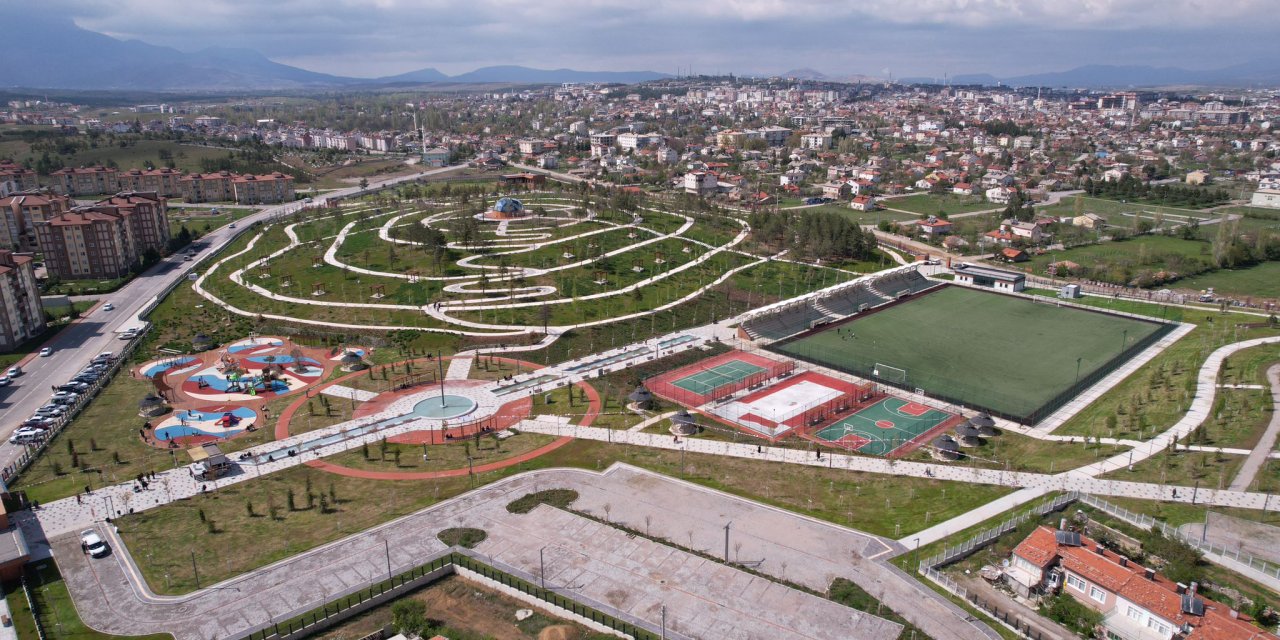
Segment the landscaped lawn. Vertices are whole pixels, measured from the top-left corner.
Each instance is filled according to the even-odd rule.
[[[185,593],[195,587],[189,554],[194,550],[203,584],[211,583],[359,531],[466,491],[473,481],[463,477],[429,481],[375,481],[341,477],[303,466],[119,519],[122,534],[152,588],[161,593]],[[618,460],[880,535],[907,535],[1008,493],[1007,488],[949,483],[936,480],[871,474],[687,453],[681,474],[681,453],[577,440],[549,454],[514,467],[477,475],[473,482],[481,485],[524,470],[555,467],[603,468]],[[335,511],[321,514],[319,495],[323,493],[331,504],[330,493],[337,497]],[[289,490],[294,493],[295,510],[287,509]],[[317,494],[310,509],[306,503],[306,493]],[[277,518],[268,515],[274,505]]]

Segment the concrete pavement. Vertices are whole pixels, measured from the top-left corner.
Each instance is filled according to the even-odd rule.
[[[52,549],[83,619],[104,632],[133,635],[163,631],[180,638],[229,638],[355,591],[368,583],[419,564],[423,557],[446,548],[434,535],[445,528],[465,526],[484,529],[489,536],[475,550],[493,560],[540,576],[544,560],[548,585],[618,608],[655,624],[665,604],[668,628],[702,637],[769,638],[849,638],[894,638],[899,626],[677,549],[687,546],[713,556],[723,555],[724,524],[730,524],[730,558],[763,573],[824,592],[835,577],[849,578],[938,640],[998,638],[993,631],[923,585],[879,559],[896,545],[886,540],[618,463],[602,473],[556,468],[513,476],[383,525],[184,596],[157,596],[141,581],[134,561],[113,531],[105,531],[115,553],[100,560],[84,556],[73,533],[54,540]],[[673,543],[636,538],[602,523],[544,506],[524,515],[507,513],[504,505],[528,492],[563,487],[579,492],[574,508]]]

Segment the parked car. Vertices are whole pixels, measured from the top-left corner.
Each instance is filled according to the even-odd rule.
[[[44,430],[53,424],[54,420],[50,418],[41,416],[32,416],[22,423],[21,422],[20,427],[30,427]]]
[[[66,392],[60,391],[51,398],[51,402],[57,404],[65,406],[73,405],[79,398],[79,394],[71,392]]]
[[[89,388],[89,385],[84,383],[72,381],[58,386],[55,389],[60,392],[80,393]]]
[[[81,539],[82,547],[91,557],[98,558],[106,556],[109,552],[109,547],[93,528],[81,532]]]
[[[40,350],[39,355],[41,357],[47,357],[52,356],[53,352],[52,348],[48,347],[45,347]]]
[[[41,440],[46,436],[43,430],[31,427],[20,427],[10,436],[9,440],[10,444],[22,445],[35,443]]]
[[[105,351],[100,353],[93,358],[93,362],[104,361],[108,362],[114,359],[114,353],[110,351]]]
[[[43,416],[60,416],[65,413],[65,408],[57,403],[50,403],[38,408],[35,412],[36,415]]]

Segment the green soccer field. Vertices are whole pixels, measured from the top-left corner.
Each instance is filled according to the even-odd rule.
[[[1042,303],[950,285],[905,302],[793,340],[772,345],[767,348],[797,358],[870,378],[877,364],[906,370],[906,381],[885,379],[903,388],[920,388],[933,395],[1032,423],[1044,417],[1039,411],[1095,372],[1102,375],[1110,362],[1123,353],[1131,357],[1140,341],[1168,329],[1169,325]]]

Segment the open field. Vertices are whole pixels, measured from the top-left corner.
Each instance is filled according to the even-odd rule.
[[[950,215],[992,209],[1001,209],[1003,206],[986,201],[981,195],[967,196],[951,194],[931,194],[922,193],[906,196],[879,200],[881,206],[890,210],[900,210],[916,214],[917,217],[936,216],[944,214]]]
[[[498,640],[514,640],[537,637],[546,628],[556,626],[574,634],[565,638],[611,638],[612,636],[596,636],[580,626],[548,616],[537,610],[528,618],[517,621],[515,614],[516,610],[529,608],[525,602],[501,594],[488,588],[452,575],[390,603],[375,608],[316,636],[317,640],[351,640],[365,636],[391,624],[392,620],[392,605],[402,600],[411,599],[425,604],[428,618],[440,621],[445,628],[436,631],[452,640],[469,640],[483,638]]]
[[[1160,330],[1161,324],[1033,302],[1026,299],[951,286],[914,297],[904,302],[770,347],[775,351],[867,377],[878,378],[906,388],[917,388],[958,402],[1034,421],[1041,409],[1082,380],[1114,365],[1113,360]],[[906,369],[905,380],[895,379],[889,368]]]
[[[1210,243],[1160,235],[1143,235],[1122,241],[1112,241],[1044,253],[1019,266],[1044,276],[1050,263],[1068,260],[1082,266],[1086,271],[1080,275],[1093,279],[1118,284],[1129,284],[1144,273],[1154,271],[1170,271],[1184,276],[1208,270],[1213,267]]]
[[[1109,224],[1125,227],[1132,226],[1134,215],[1140,214],[1143,219],[1150,220],[1157,214],[1163,216],[1167,224],[1180,224],[1190,219],[1206,220],[1217,216],[1216,212],[1144,203],[1122,201],[1080,195],[1063,198],[1058,204],[1044,207],[1037,207],[1038,212],[1058,217],[1075,216],[1075,200],[1078,196],[1082,202],[1083,213],[1094,213],[1106,218]]]
[[[1221,269],[1197,275],[1177,281],[1174,287],[1199,290],[1214,288],[1216,293],[1237,298],[1280,298],[1280,262],[1265,262],[1253,266],[1240,269]]]

